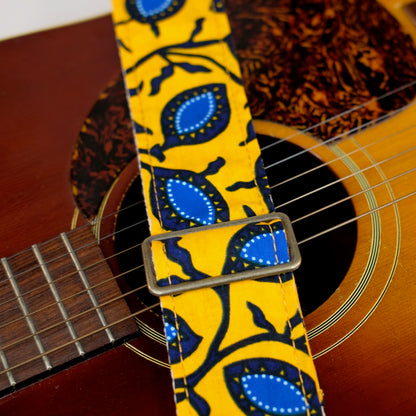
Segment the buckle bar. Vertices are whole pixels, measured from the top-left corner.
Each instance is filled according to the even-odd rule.
[[[148,237],[142,242],[142,252],[145,271],[149,292],[156,296],[174,295],[188,291],[202,288],[211,287],[227,284],[238,281],[261,278],[294,271],[300,266],[301,258],[297,243],[290,220],[286,214],[273,212],[265,215],[257,216],[204,226],[193,227],[182,230],[164,233]],[[289,253],[290,261],[282,264],[272,265],[267,266],[230,274],[211,277],[204,279],[183,282],[166,286],[160,286],[158,283],[155,268],[152,259],[152,243],[156,241],[163,241],[178,237],[182,237],[188,234],[235,226],[272,221],[273,220],[281,220],[285,231]]]

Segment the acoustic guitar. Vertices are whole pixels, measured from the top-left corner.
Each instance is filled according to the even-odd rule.
[[[303,258],[296,280],[328,415],[413,415],[415,407],[416,365],[413,348],[416,331],[414,320],[416,245],[414,210],[416,199],[416,111],[413,103],[416,92],[416,7],[412,2],[356,0],[255,1],[231,0],[227,5],[236,49],[276,209],[287,213],[292,221]],[[139,244],[148,234],[136,156],[111,20],[106,17],[0,43],[1,69],[1,179],[0,362],[1,414],[42,415],[176,414],[157,300],[146,292]]]

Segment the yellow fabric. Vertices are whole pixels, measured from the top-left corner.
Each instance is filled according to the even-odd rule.
[[[220,222],[268,213],[271,207],[267,188],[260,183],[264,180],[257,141],[253,139],[250,128],[250,116],[240,78],[239,68],[229,44],[230,27],[221,2],[206,0],[186,0],[160,1],[151,8],[146,1],[114,1],[114,20],[125,77],[140,156],[142,178],[152,234],[200,225],[206,222]],[[214,289],[200,289],[174,296],[164,296],[161,301],[164,312],[178,411],[178,415],[303,414],[321,414],[320,404],[322,397],[312,359],[308,348],[294,281],[290,274],[259,281],[245,281]],[[236,229],[229,227],[221,231],[187,236],[168,247],[162,243],[155,244],[154,257],[158,278],[173,283],[172,279],[200,278],[221,275],[234,260],[240,249],[234,238],[241,226]],[[251,386],[256,375],[277,384],[286,382],[288,398],[293,393],[293,401],[280,406],[272,400],[277,394],[267,393],[263,401],[252,394]],[[196,203],[177,201],[175,195],[195,195]],[[193,213],[198,203],[205,217]],[[261,267],[242,260],[242,267]]]

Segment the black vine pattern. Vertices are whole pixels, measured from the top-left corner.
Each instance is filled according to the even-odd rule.
[[[220,348],[229,327],[230,296],[229,287],[222,286],[214,289],[221,300],[223,312],[223,319],[208,352],[207,356],[201,366],[194,372],[186,376],[186,384],[188,391],[189,400],[200,416],[208,416],[210,412],[209,404],[195,392],[195,388],[210,370],[231,354],[243,347],[266,341],[273,341],[291,346],[296,345],[302,352],[307,353],[305,336],[292,340],[291,333],[298,325],[303,325],[303,321],[299,310],[287,322],[283,332],[278,332],[274,326],[266,318],[260,307],[247,301],[247,308],[251,311],[253,323],[262,330],[257,334],[223,348]],[[314,409],[315,416],[320,414],[320,405],[314,381],[304,373],[302,383],[307,386],[308,393],[306,407]],[[235,389],[230,380],[230,370],[225,367],[225,377],[231,394],[239,407],[246,411],[247,402],[251,400],[245,396],[233,394]],[[278,374],[282,375],[282,368],[290,369],[290,380],[295,384],[299,385],[299,370],[284,361],[280,361]],[[245,366],[254,368],[260,371],[256,363],[260,362],[264,363],[269,360],[271,364],[274,360],[260,357],[246,360]],[[179,389],[185,386],[185,379],[175,379],[175,386]],[[170,353],[171,359],[178,359],[176,350]],[[177,395],[176,400],[180,401],[185,399],[185,395]],[[266,413],[247,412],[248,415],[254,414],[258,415]],[[277,370],[273,369],[270,374],[275,374]],[[274,389],[272,393],[276,394],[279,389]],[[251,402],[251,408],[256,404]]]
[[[157,56],[166,61],[167,65],[163,67],[161,73],[152,78],[151,83],[151,95],[157,94],[160,90],[163,82],[175,74],[175,68],[186,71],[191,74],[201,72],[211,72],[211,69],[206,65],[209,63],[222,71],[230,77],[236,84],[242,85],[241,78],[223,65],[219,61],[208,55],[203,53],[205,47],[216,44],[224,43],[232,50],[231,38],[230,34],[221,39],[202,40],[198,41],[195,39],[203,29],[204,17],[195,21],[195,26],[187,41],[180,43],[161,47],[142,57],[133,65],[125,70],[128,75],[149,60]],[[186,61],[195,57],[200,60],[201,64],[192,64]],[[128,52],[131,48],[123,42],[124,47]]]
[[[135,75],[135,85],[128,87],[131,98],[138,95],[161,107],[160,120],[163,142],[151,136],[158,126],[143,126],[135,121],[136,133],[146,133],[149,139],[148,148],[139,151],[147,156],[140,166],[152,176],[145,193],[149,196],[149,208],[164,230],[177,230],[229,221],[231,216],[227,198],[240,205],[247,214],[255,215],[254,204],[267,212],[273,208],[262,162],[257,153],[251,162],[246,180],[242,181],[231,178],[223,196],[216,185],[216,176],[227,163],[227,157],[220,156],[222,143],[218,143],[218,151],[203,172],[194,172],[179,163],[173,167],[164,161],[173,162],[164,154],[174,147],[182,147],[185,155],[189,149],[220,137],[226,139],[227,132],[237,136],[233,144],[236,150],[246,152],[255,135],[252,124],[248,121],[246,99],[236,103],[244,115],[239,123],[232,124],[233,116],[229,99],[239,95],[228,96],[228,90],[242,91],[242,79],[209,51],[210,47],[223,45],[229,56],[229,64],[235,66],[235,57],[230,34],[219,37],[206,35],[217,32],[205,30],[206,19],[197,18],[185,41],[160,46],[138,58],[130,59],[125,71],[127,80],[130,74]],[[260,415],[262,410],[270,410],[269,414],[281,414],[320,408],[316,385],[312,377],[302,379],[301,369],[294,367],[282,357],[281,361],[259,355],[224,367],[223,361],[251,346],[261,346],[269,343],[300,354],[308,354],[302,318],[297,305],[268,319],[269,307],[261,303],[242,300],[238,311],[249,317],[244,323],[257,330],[231,342],[224,343],[227,334],[234,330],[235,323],[231,325],[231,295],[234,289],[228,285],[207,289],[217,297],[221,306],[212,311],[220,318],[218,327],[212,328],[213,338],[208,340],[205,332],[192,327],[191,312],[186,308],[179,313],[181,295],[167,299],[164,305],[165,326],[171,364],[181,364],[175,380],[177,402],[187,401],[200,416],[212,414],[209,399],[196,389],[202,379],[215,368],[222,367],[224,373],[222,382],[236,404],[245,414]],[[287,242],[280,222],[242,227],[228,242],[222,273],[228,274],[289,261]],[[156,39],[163,33],[162,22],[173,17],[183,9],[185,0],[159,0],[152,3],[146,0],[127,0],[126,7],[131,19],[115,24],[150,25]],[[210,279],[206,273],[194,265],[191,252],[180,245],[180,237],[165,241],[165,252],[167,260],[180,266],[182,276],[172,275],[158,281],[160,285],[171,285],[186,280]],[[228,375],[244,367],[253,372],[253,380],[267,373],[259,374],[258,365],[261,361],[267,369],[269,379],[282,385],[264,391],[264,403],[259,401],[247,391],[238,396],[234,394],[236,388]],[[263,278],[254,284],[277,291],[292,290],[292,274]],[[198,81],[170,96],[167,87],[179,71]],[[254,199],[235,202],[240,191],[248,191],[260,188],[261,196],[256,191]],[[281,408],[276,407],[272,397],[277,392],[282,398],[286,390],[291,392],[292,400],[282,402]],[[127,36],[118,42],[125,56],[135,53]],[[159,68],[150,76],[140,69],[155,58]],[[224,3],[219,0],[209,2],[210,12],[224,13]],[[220,73],[224,83],[202,82],[209,73]],[[192,361],[196,354],[200,356],[198,347],[205,341],[209,341],[206,354],[198,362]],[[250,383],[257,388],[258,383],[241,379],[242,388]],[[192,370],[185,370],[184,361],[193,363]],[[273,319],[282,323],[283,328],[276,328]],[[223,180],[218,180],[218,185],[224,186]],[[268,250],[260,249],[268,244]],[[142,97],[145,89],[148,96]],[[173,307],[167,308],[170,301]]]

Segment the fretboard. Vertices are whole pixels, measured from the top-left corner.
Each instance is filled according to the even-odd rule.
[[[11,257],[1,259],[0,272],[0,391],[45,372],[133,333],[136,328],[133,319],[123,319],[129,316],[130,312],[110,269],[105,260],[89,229],[84,227],[80,229],[60,236],[46,243],[34,245],[30,249]]]

